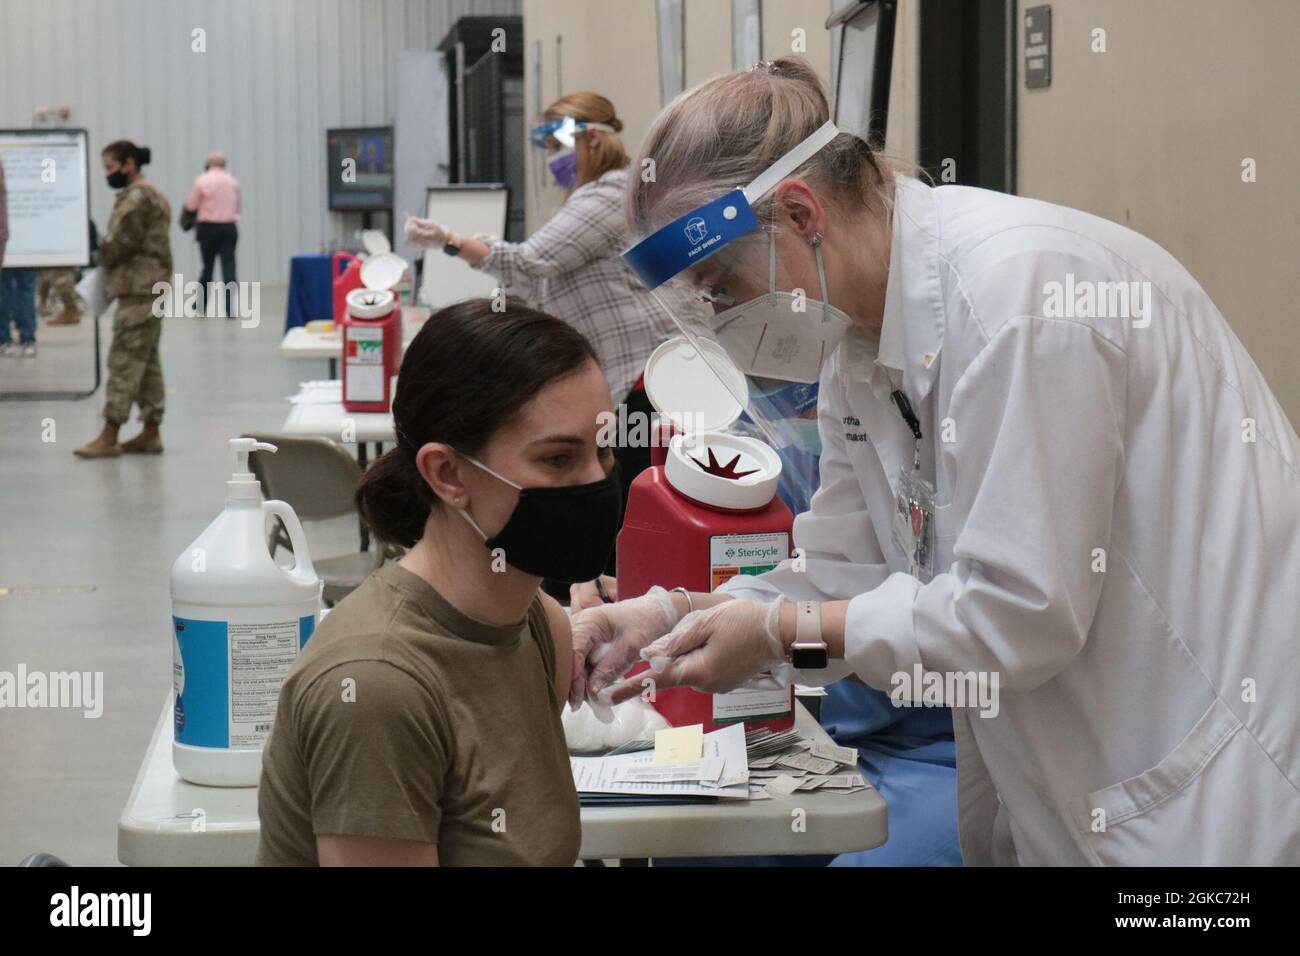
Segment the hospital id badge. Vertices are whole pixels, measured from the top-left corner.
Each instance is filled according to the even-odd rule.
[[[892,537],[894,542],[902,551],[908,562],[910,574],[926,583],[932,578],[934,569],[934,545],[935,487],[905,465],[900,471],[897,487]]]

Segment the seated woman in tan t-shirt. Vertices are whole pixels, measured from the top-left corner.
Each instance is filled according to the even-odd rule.
[[[569,691],[572,657],[568,620],[562,608],[538,589],[542,579],[587,581],[603,570],[618,527],[620,499],[611,449],[597,445],[602,415],[611,411],[610,392],[587,339],[557,318],[512,304],[495,313],[489,300],[470,300],[433,314],[411,344],[402,363],[393,410],[398,443],[366,472],[356,496],[363,516],[378,539],[411,548],[401,560],[379,569],[327,616],[304,649],[281,691],[274,728],[265,750],[259,793],[260,839],[257,862],[267,865],[573,865],[580,845],[579,811],[559,713]]]

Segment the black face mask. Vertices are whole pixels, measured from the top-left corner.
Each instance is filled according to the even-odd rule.
[[[592,580],[604,572],[620,526],[622,502],[617,463],[607,479],[588,484],[550,487],[520,487],[469,456],[462,456],[498,479],[520,490],[519,498],[507,523],[497,534],[485,538],[485,546],[490,550],[501,549],[506,563],[525,573],[560,582],[577,583]],[[466,510],[460,512],[482,536],[482,531]]]
[[[121,189],[128,185],[128,175],[120,169],[107,175],[106,180],[109,187],[115,190]]]

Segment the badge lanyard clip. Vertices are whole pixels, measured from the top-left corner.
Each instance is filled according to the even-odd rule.
[[[930,581],[934,571],[934,524],[935,510],[933,485],[922,478],[920,472],[922,431],[919,419],[906,395],[900,387],[892,390],[890,394],[914,440],[914,453],[911,473],[900,467],[893,538],[908,558],[909,572],[923,581]]]
[[[898,408],[914,439],[914,450],[913,471],[920,471],[920,465],[922,432],[919,421],[907,396],[899,387],[891,391],[891,398]]]

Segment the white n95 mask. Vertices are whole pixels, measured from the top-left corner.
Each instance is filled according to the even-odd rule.
[[[713,317],[712,334],[742,372],[756,377],[803,383],[816,383],[826,360],[838,345],[852,324],[851,318],[841,310],[829,304],[823,260],[820,250],[821,237],[816,234],[810,242],[816,258],[821,300],[776,290],[776,248],[774,235],[770,240],[769,293],[729,308]]]
[[[741,189],[736,187],[691,209],[640,238],[622,257],[745,412],[733,427],[762,433],[773,446],[814,453],[818,448],[815,413],[816,387],[821,371],[852,325],[849,315],[829,303],[820,234],[808,240],[817,268],[820,298],[777,290],[777,233],[779,213],[775,208],[769,218],[767,276],[763,277],[763,257],[738,244],[761,243],[764,227],[753,207],[801,168],[811,157],[842,134],[831,121],[820,126]],[[781,244],[781,255],[808,256],[808,248],[795,241]],[[743,302],[728,296],[735,296],[754,296]]]

